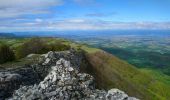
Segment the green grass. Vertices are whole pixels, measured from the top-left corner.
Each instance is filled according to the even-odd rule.
[[[82,46],[81,49],[82,49],[89,53],[94,53],[98,51],[100,51],[100,49],[88,47],[89,46]]]
[[[19,68],[25,66],[23,65],[36,64],[39,60],[40,55],[39,54],[35,54],[35,55],[29,58],[27,57],[17,60],[11,62],[3,63],[5,64],[0,64],[0,69],[13,68]]]
[[[146,68],[140,68],[140,71],[144,73],[146,73],[153,77],[155,79],[168,85],[170,85],[170,76],[167,75],[163,73],[159,70]]]
[[[142,100],[168,100],[170,97],[170,85],[169,87],[170,81],[170,77],[163,74],[160,71],[147,69],[139,69],[124,61],[118,58],[99,49],[90,47],[84,44],[78,44],[73,42],[58,38],[41,38],[45,43],[50,44],[60,43],[71,46],[73,48],[77,50],[83,50],[86,52],[85,54],[87,62],[87,67],[86,71],[93,75],[95,78],[97,83],[97,87],[104,89],[117,88],[118,88],[126,92],[129,96],[134,96],[141,99]],[[39,55],[29,58],[24,58],[17,60],[13,62],[10,62],[0,65],[0,68],[12,68],[21,67],[26,64],[31,64],[35,62],[37,62]],[[22,39],[1,39],[0,42],[8,44],[14,51],[24,43],[22,42],[28,41],[31,39],[29,38],[26,38]]]
[[[97,82],[99,86],[105,89],[115,88],[115,87],[120,89],[124,91],[130,95],[130,96],[134,96],[139,98],[143,100],[168,100],[169,97],[170,99],[170,86],[159,81],[150,75],[150,74],[142,72],[133,66],[122,60],[121,60],[114,56],[105,52],[100,51],[92,54],[87,53],[87,59],[90,63],[91,65],[89,69],[88,70],[90,69],[90,73],[94,75]]]
[[[70,41],[66,41],[65,39],[64,44],[72,46],[70,47],[73,48],[77,50],[81,50],[80,49],[85,51],[86,52],[90,53],[94,53],[98,51],[102,51],[101,50],[97,48],[89,47],[88,45],[84,44],[80,44]]]

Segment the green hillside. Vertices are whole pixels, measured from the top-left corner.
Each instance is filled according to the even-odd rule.
[[[113,88],[114,87],[119,88],[126,92],[130,95],[135,96],[143,100],[168,100],[166,99],[170,98],[170,86],[167,85],[153,78],[150,74],[139,71],[139,69],[138,69],[124,61],[110,54],[103,51],[97,51],[99,52],[91,53],[87,53],[86,55],[87,59],[91,66],[88,68],[89,72],[95,76],[97,80],[96,80],[99,87],[105,89]]]
[[[148,73],[147,69],[143,70],[140,70],[126,62],[110,54],[99,49],[89,47],[85,45],[77,44],[73,42],[58,38],[39,38],[36,40],[38,38],[31,39],[33,38],[28,38],[23,39],[1,39],[0,41],[4,43],[5,43],[14,51],[15,55],[18,56],[18,52],[22,52],[26,50],[27,51],[22,54],[21,53],[19,54],[19,58],[17,57],[13,62],[9,62],[2,65],[7,66],[17,66],[18,63],[20,66],[25,63],[28,64],[33,62],[25,60],[29,60],[24,58],[28,54],[34,53],[38,54],[42,54],[47,52],[50,51],[58,51],[67,50],[71,48],[73,48],[77,50],[78,51],[83,51],[85,56],[84,63],[85,68],[82,68],[82,71],[85,71],[91,74],[95,77],[97,85],[97,87],[103,89],[118,88],[126,92],[128,95],[136,97],[141,99],[142,100],[168,100],[169,97],[170,99],[170,86],[164,82],[162,82],[161,78],[156,78],[151,74],[155,72],[149,71]],[[41,43],[41,49],[37,48],[40,44],[34,43],[35,40],[40,42]],[[32,48],[27,48],[30,47],[36,47],[36,51]],[[28,52],[27,49],[28,49],[30,50]],[[42,50],[43,47],[43,52]]]

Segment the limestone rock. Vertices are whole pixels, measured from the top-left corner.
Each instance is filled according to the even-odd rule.
[[[135,100],[135,98],[131,98],[129,99],[128,95],[121,91],[117,89],[112,89],[108,91],[108,94],[106,91],[102,90],[95,89],[94,84],[94,78],[90,75],[85,73],[81,73],[79,72],[79,68],[76,67],[71,65],[70,61],[65,60],[64,58],[61,58],[55,62],[55,65],[52,64],[51,69],[49,72],[49,74],[45,77],[43,81],[36,85],[37,84],[30,86],[24,86],[14,92],[12,99],[15,100],[25,100],[23,99],[30,100],[36,99],[41,100],[72,100],[76,99],[87,100],[126,100],[130,99]],[[51,54],[53,52],[50,52],[50,56],[54,57],[55,53]],[[45,55],[46,58],[44,61],[46,62],[46,60],[47,58],[48,59],[49,55]],[[49,64],[50,63],[43,63],[45,64]],[[52,59],[48,60],[49,62]]]
[[[5,83],[6,87],[10,86],[14,86],[11,83],[14,82],[16,85],[17,81],[18,83],[16,86],[15,91],[11,90],[11,91],[7,90],[5,90],[12,94],[12,97],[11,97],[6,100],[80,100],[132,100],[137,100],[137,99],[133,97],[129,97],[127,94],[122,91],[118,89],[112,89],[108,91],[96,89],[93,76],[90,75],[86,73],[81,73],[80,70],[80,65],[83,58],[83,56],[75,51],[76,50],[68,50],[70,51],[54,52],[51,51],[46,54],[43,54],[40,60],[37,64],[30,65],[20,69],[10,70],[4,72],[0,72],[0,82],[9,82],[10,84],[8,85]],[[4,96],[5,92],[3,90],[2,93],[0,91],[0,99]],[[11,89],[12,87],[8,88]]]
[[[15,73],[5,72],[1,72],[0,75],[0,98],[4,97],[5,95],[5,97],[8,96],[10,91],[18,88],[19,87],[18,83],[19,84],[21,80],[21,75]]]

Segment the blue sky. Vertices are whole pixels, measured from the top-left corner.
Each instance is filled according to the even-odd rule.
[[[0,31],[37,31],[60,30],[100,30],[121,29],[170,29],[170,0],[0,0]]]

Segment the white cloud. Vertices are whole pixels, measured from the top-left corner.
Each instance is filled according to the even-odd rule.
[[[61,5],[63,2],[63,0],[0,0],[0,18],[13,18],[29,14],[42,14],[50,12],[48,10],[48,8],[52,6]]]
[[[22,30],[26,31],[37,30],[37,31],[42,30],[104,30],[121,29],[170,29],[170,22],[116,22],[100,20],[96,20],[78,19],[74,19],[58,20],[54,20],[50,21],[50,19],[43,20],[38,18],[29,22],[20,22],[22,23],[15,22],[11,22],[13,24],[9,24],[10,22],[6,24],[0,23],[0,30],[4,29],[11,30],[15,30],[22,31]]]
[[[31,7],[35,8],[39,7],[37,8],[42,7],[48,7],[50,4],[50,6],[63,4],[62,3],[62,0],[0,0],[0,8],[14,8],[18,7],[27,8],[33,8]]]
[[[24,15],[28,15],[41,14],[45,14],[49,13],[49,12],[45,10],[42,10],[38,9],[40,10],[36,9],[38,10],[34,9],[16,9],[8,8],[10,9],[1,10],[0,8],[0,15],[1,13],[0,18],[16,18]]]
[[[43,20],[38,18],[34,20],[37,22],[42,22]]]
[[[68,19],[70,20],[66,20],[66,22],[75,23],[82,23],[86,21],[82,19]]]

